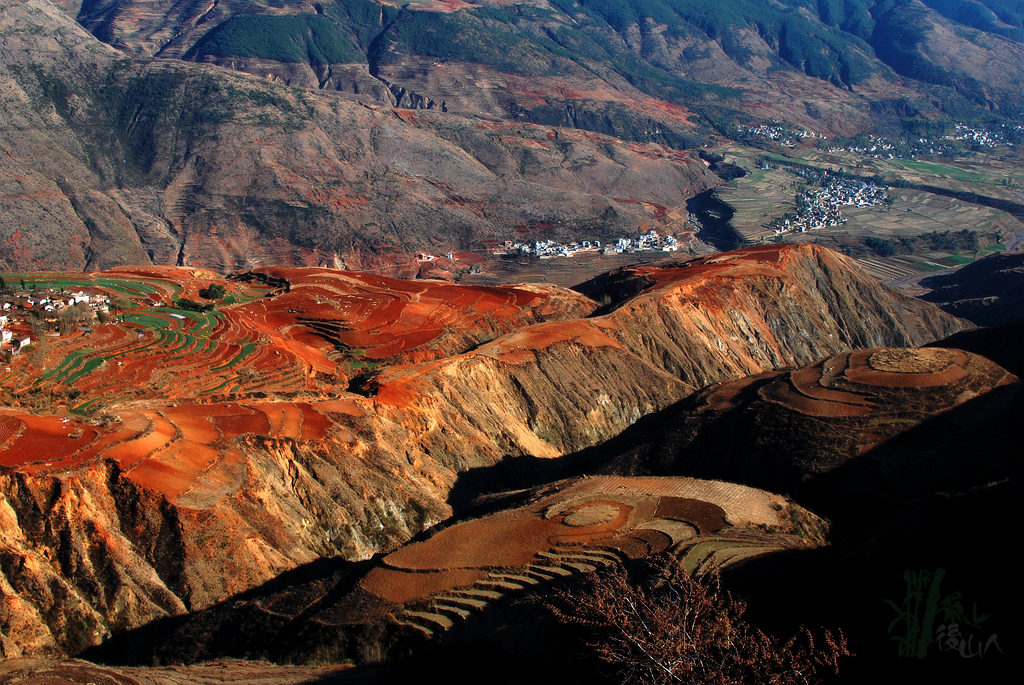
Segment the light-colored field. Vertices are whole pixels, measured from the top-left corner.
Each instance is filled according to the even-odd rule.
[[[733,180],[718,188],[717,195],[737,211],[730,222],[747,242],[759,243],[773,236],[774,232],[766,227],[775,219],[780,218],[789,212],[796,211],[795,198],[801,179],[794,174],[784,169],[772,169],[764,170],[755,168],[747,176]]]

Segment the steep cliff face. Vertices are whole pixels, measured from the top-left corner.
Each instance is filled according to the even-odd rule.
[[[499,449],[488,457],[517,454],[560,455],[612,437],[639,417],[664,407],[669,399],[725,379],[738,378],[789,365],[801,365],[846,349],[886,345],[907,346],[924,344],[963,329],[966,324],[930,306],[899,295],[879,285],[848,258],[811,245],[748,249],[698,260],[680,267],[633,270],[640,292],[610,313],[574,322],[550,323],[526,328],[459,356],[426,366],[395,366],[378,375],[370,386],[378,401],[396,406],[425,406],[438,415],[466,417],[468,434],[473,436],[468,452]],[[465,455],[468,446],[436,429],[427,432],[430,440],[451,441]],[[600,302],[603,292],[588,287],[587,293]],[[626,396],[615,392],[629,387]]]
[[[324,444],[268,439],[242,442],[245,458],[225,457],[197,476],[195,486],[179,493],[166,493],[160,476],[102,461],[66,471],[28,474],[5,468],[0,476],[0,519],[5,531],[0,548],[0,588],[5,596],[0,621],[4,629],[0,652],[4,658],[43,653],[75,653],[120,631],[208,605],[256,586],[294,567],[325,557],[366,558],[379,550],[390,549],[450,514],[443,497],[454,473],[434,465],[411,464],[395,444],[341,444],[340,429]]]
[[[846,348],[921,345],[961,330],[966,324],[918,301],[897,295],[863,272],[853,260],[831,251],[807,245],[798,247],[763,246],[702,259],[678,269],[631,269],[632,278],[653,284],[603,318],[614,327],[616,337],[642,358],[699,387],[730,377],[739,377],[786,365],[800,365]],[[595,300],[605,299],[600,289],[582,288]]]
[[[0,475],[0,520],[4,533],[0,554],[0,588],[4,593],[3,631],[0,652],[6,658],[49,652],[74,652],[101,639],[111,629],[125,628],[184,611],[182,567],[186,558],[176,513],[153,495],[118,477],[117,468],[100,462],[66,475],[28,475],[5,469]]]
[[[747,250],[697,261],[688,266],[643,271],[650,286],[606,315],[531,324],[458,354],[407,364],[408,356],[379,357],[384,366],[352,385],[360,395],[322,384],[287,394],[287,375],[276,377],[281,398],[246,397],[243,390],[224,401],[203,400],[214,378],[192,387],[183,372],[173,386],[179,400],[163,403],[153,392],[139,401],[123,400],[91,420],[35,415],[23,410],[0,411],[0,503],[6,531],[0,545],[6,656],[50,650],[72,652],[117,630],[212,604],[286,571],[328,555],[354,560],[389,550],[452,513],[448,501],[459,475],[510,457],[556,458],[611,439],[643,416],[668,407],[707,383],[803,362],[857,345],[917,343],[963,325],[930,306],[919,306],[870,282],[846,260],[810,246]],[[296,321],[298,295],[353,318],[336,335],[370,336],[362,339],[368,355],[389,329],[396,340],[412,340],[413,324],[427,325],[429,292],[388,296],[374,284],[374,297],[357,301],[339,286],[359,277],[314,270],[303,286],[277,296],[291,304],[272,316],[274,296],[263,319],[253,313],[256,302],[227,308],[225,322],[247,311],[249,336],[279,315],[294,317],[236,361],[240,352],[216,352],[228,380],[233,364],[309,363],[318,349],[324,364],[337,354]],[[517,302],[561,318],[590,300],[528,287],[493,303],[481,289],[450,287],[450,307],[459,317],[477,317],[484,310]],[[217,338],[236,335],[234,324],[213,328],[212,339],[186,355],[218,350]],[[179,355],[186,328],[168,352]],[[113,335],[111,345],[126,345],[124,335]],[[451,308],[467,296],[468,310]]]

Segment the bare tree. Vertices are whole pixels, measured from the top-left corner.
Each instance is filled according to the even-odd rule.
[[[629,573],[620,567],[597,574],[583,589],[563,590],[547,603],[549,608],[561,622],[586,628],[591,637],[588,644],[599,658],[619,668],[623,683],[660,685],[674,683],[721,685],[764,683],[798,685],[821,682],[826,672],[838,673],[838,659],[850,655],[843,634],[825,631],[819,642],[809,630],[802,628],[798,635],[783,643],[749,624],[744,617],[746,604],[722,589],[717,571],[690,578],[677,558],[672,557],[639,573]]]

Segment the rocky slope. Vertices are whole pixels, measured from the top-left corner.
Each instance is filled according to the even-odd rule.
[[[172,666],[154,669],[140,668],[107,668],[79,660],[62,661],[26,658],[8,660],[0,665],[0,683],[7,685],[38,682],[89,683],[97,685],[220,685],[228,683],[273,684],[305,683],[316,680],[337,678],[345,668],[337,666],[321,667],[278,666],[269,663],[228,660],[193,666]]]
[[[496,122],[432,111],[417,113],[289,88],[260,78],[175,60],[133,60],[100,43],[46,1],[0,2],[0,112],[0,156],[6,161],[0,174],[0,269],[27,270],[49,267],[78,270],[147,263],[205,266],[220,270],[266,263],[358,268],[402,261],[420,249],[441,254],[513,237],[606,237],[668,220],[661,208],[683,207],[687,198],[719,181],[695,155],[655,144],[629,144],[612,137],[545,126]]]
[[[641,274],[652,285],[605,316],[532,324],[454,356],[412,364],[394,363],[356,387],[360,395],[327,386],[290,399],[250,397],[240,388],[227,395],[188,394],[187,375],[178,382],[179,399],[167,404],[155,397],[111,403],[90,421],[7,409],[0,415],[0,513],[6,533],[0,551],[5,656],[52,651],[73,652],[118,631],[205,606],[261,584],[283,572],[329,555],[359,560],[391,548],[450,515],[449,497],[463,473],[513,457],[555,458],[614,437],[644,414],[667,407],[702,385],[833,354],[852,346],[916,344],[961,328],[963,324],[933,308],[903,298],[869,280],[845,258],[811,246],[753,249]],[[264,339],[252,344],[268,359],[324,344],[297,327],[293,339]],[[182,354],[181,339],[161,334],[170,354]],[[389,298],[374,305],[395,315]],[[228,378],[235,362],[218,365]]]
[[[1019,12],[1003,3],[854,0],[840,4],[791,0],[769,3],[733,0],[709,10],[696,0],[645,3],[583,0],[576,2],[423,2],[401,7],[369,0],[350,2],[245,3],[226,0],[210,3],[99,0],[83,4],[75,16],[100,39],[133,53],[207,61],[309,87],[372,93],[374,89],[352,86],[377,80],[376,94],[400,104],[572,125],[642,139],[653,135],[671,139],[684,131],[652,103],[662,100],[705,113],[765,108],[764,116],[832,133],[864,125],[881,111],[906,117],[910,109],[934,107],[920,91],[938,94],[940,106],[995,105],[1018,111],[1022,103],[1011,84],[1018,79],[1024,33]],[[661,131],[644,130],[643,101],[648,100],[647,118],[659,122]]]

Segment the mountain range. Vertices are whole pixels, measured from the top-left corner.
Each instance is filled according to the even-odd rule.
[[[696,0],[502,3],[422,2],[398,6],[378,2],[86,1],[5,0],[0,4],[3,173],[0,177],[0,268],[92,269],[144,263],[204,266],[220,270],[267,264],[373,267],[398,262],[419,251],[446,253],[510,239],[604,239],[641,230],[686,231],[686,200],[722,182],[695,153],[699,147],[735,134],[736,126],[772,121],[829,135],[900,130],[906,117],[961,117],[1005,121],[1021,110],[1019,88],[1024,51],[1019,7],[1011,2],[832,1],[828,2],[728,0],[710,9]]]

